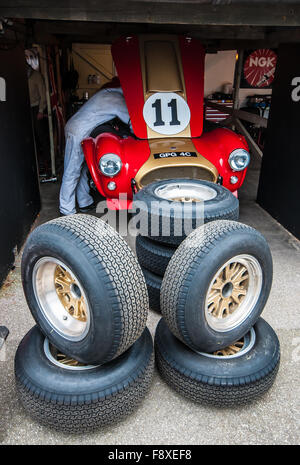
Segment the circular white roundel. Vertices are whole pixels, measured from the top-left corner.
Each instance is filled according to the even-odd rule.
[[[190,110],[188,105],[182,97],[175,93],[160,93],[162,92],[151,95],[145,102],[143,110],[143,116],[147,126],[157,133],[165,135],[172,135],[177,134],[184,130],[188,125],[190,121]]]

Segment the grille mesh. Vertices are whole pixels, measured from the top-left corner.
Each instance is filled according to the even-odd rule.
[[[170,179],[182,178],[189,179],[197,179],[210,181],[214,182],[215,180],[213,173],[206,169],[202,167],[188,166],[179,166],[177,167],[158,168],[147,173],[140,181],[141,187],[143,187],[153,182],[161,180]]]

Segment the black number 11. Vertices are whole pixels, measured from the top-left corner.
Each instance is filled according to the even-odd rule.
[[[176,99],[172,99],[168,104],[168,108],[169,106],[171,109],[172,121],[171,119],[170,125],[180,125],[180,121],[178,119],[177,107],[177,103]]]
[[[154,107],[156,111],[156,121],[154,122],[154,126],[164,126],[165,124],[165,123],[162,119],[162,118],[161,99],[156,99],[154,103],[152,105],[153,109]]]
[[[153,125],[156,126],[163,126],[166,124],[165,123],[162,119],[161,99],[156,99],[152,106],[156,111],[155,110],[156,115],[156,119]],[[180,121],[178,120],[177,103],[176,99],[172,99],[168,104],[168,107],[172,108],[171,109],[171,118],[170,125],[180,125]]]

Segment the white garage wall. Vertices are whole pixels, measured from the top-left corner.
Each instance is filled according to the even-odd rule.
[[[221,92],[224,83],[233,83],[236,58],[236,49],[231,51],[221,51],[215,54],[207,54],[205,60],[205,72],[204,95],[207,96],[215,92]],[[250,95],[267,94],[272,94],[272,89],[240,89],[239,100],[240,106],[244,106],[246,103],[246,97]]]
[[[234,70],[236,59],[236,51],[224,51],[213,54],[207,54],[205,60],[205,72],[204,91],[204,95],[207,96],[215,92],[221,92],[223,84],[228,82],[233,84],[234,74]]]

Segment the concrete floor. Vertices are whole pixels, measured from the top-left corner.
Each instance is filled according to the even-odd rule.
[[[259,171],[259,161],[253,161],[240,195],[240,220],[256,228],[265,235],[271,248],[274,262],[274,280],[270,297],[262,316],[271,324],[278,334],[281,343],[282,357],[279,374],[273,387],[265,396],[255,403],[245,407],[221,410],[197,405],[183,398],[170,389],[156,373],[150,393],[136,412],[121,423],[99,431],[97,433],[72,436],[56,432],[40,425],[27,416],[18,402],[14,384],[13,360],[16,349],[21,339],[34,323],[23,295],[20,274],[20,257],[18,257],[15,270],[11,272],[0,292],[0,322],[10,328],[10,335],[6,347],[6,361],[0,361],[0,443],[7,444],[108,444],[113,445],[132,444],[175,444],[299,444],[300,356],[300,243],[254,202]],[[58,185],[47,184],[42,186],[43,208],[37,223],[41,223],[58,215],[57,205]],[[158,314],[150,311],[148,325],[153,335],[159,318]]]

